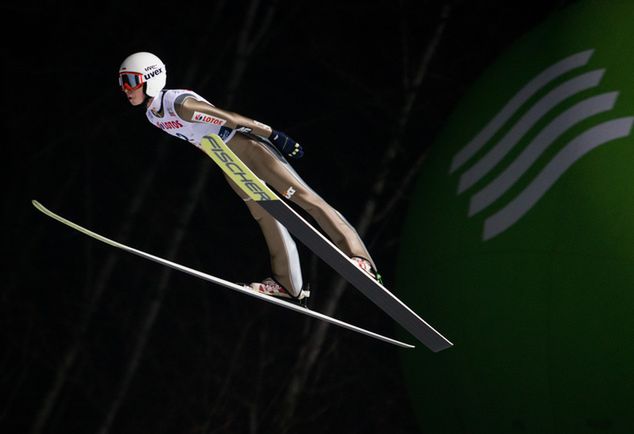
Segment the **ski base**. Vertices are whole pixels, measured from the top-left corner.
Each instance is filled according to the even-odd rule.
[[[414,348],[414,346],[373,332],[326,315],[291,302],[253,291],[242,286],[174,262],[145,252],[115,241],[83,227],[53,212],[34,199],[32,202],[36,209],[51,218],[83,234],[116,248],[135,254],[144,258],[199,278],[225,287],[275,305],[303,314],[381,341],[404,348]]]

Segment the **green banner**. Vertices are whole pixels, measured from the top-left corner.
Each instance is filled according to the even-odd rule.
[[[420,349],[402,356],[414,406],[424,433],[559,433],[634,432],[634,418],[629,415],[634,403],[634,59],[634,1],[581,1],[542,23],[513,46],[485,71],[461,102],[441,132],[422,171],[403,233],[398,275],[399,293],[417,312],[444,331],[456,347],[438,355]]]

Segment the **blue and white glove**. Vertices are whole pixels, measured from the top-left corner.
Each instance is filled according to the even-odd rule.
[[[273,130],[269,139],[282,154],[295,159],[298,159],[302,157],[304,153],[302,146],[294,140],[282,132]]]

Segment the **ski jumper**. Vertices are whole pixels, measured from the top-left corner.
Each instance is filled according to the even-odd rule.
[[[164,90],[153,100],[146,113],[148,120],[157,127],[174,136],[190,142],[200,148],[200,141],[205,135],[218,134],[236,155],[264,182],[289,200],[298,205],[311,215],[334,244],[347,255],[365,258],[376,268],[364,244],[356,231],[339,212],[333,208],[303,181],[277,149],[263,141],[253,139],[254,135],[268,137],[272,131],[269,126],[237,114],[218,109],[199,95],[189,90]],[[287,229],[272,217],[228,178],[226,178],[233,189],[245,202],[252,215],[260,226],[270,253],[273,276],[290,294],[296,297],[302,289],[303,283],[299,258],[296,246]]]

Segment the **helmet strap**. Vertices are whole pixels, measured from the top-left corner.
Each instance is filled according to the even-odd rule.
[[[143,83],[143,93],[144,97],[143,102],[138,106],[140,107],[144,110],[148,109],[147,108],[147,104],[148,102],[151,98],[146,92],[147,87],[147,83]]]

